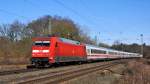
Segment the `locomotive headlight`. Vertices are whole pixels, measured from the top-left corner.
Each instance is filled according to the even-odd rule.
[[[35,53],[39,52],[39,50],[32,50],[33,53]]]
[[[43,50],[43,53],[48,53],[50,51],[48,50]]]

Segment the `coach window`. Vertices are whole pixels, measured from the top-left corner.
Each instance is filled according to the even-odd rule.
[[[106,54],[106,51],[93,49],[92,48],[91,53],[103,54]]]
[[[113,54],[113,52],[109,52],[109,54]]]

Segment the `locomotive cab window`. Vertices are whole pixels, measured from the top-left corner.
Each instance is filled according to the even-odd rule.
[[[35,41],[33,44],[33,45],[38,46],[50,46],[50,41]]]

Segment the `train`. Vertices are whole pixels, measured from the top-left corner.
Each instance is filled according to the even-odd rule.
[[[31,63],[32,65],[37,67],[42,66],[50,66],[57,63],[77,62],[83,62],[99,60],[108,59],[113,59],[136,58],[141,58],[142,56],[141,54],[135,53],[125,52],[112,49],[101,47],[96,46],[83,43],[82,43],[78,41],[68,39],[54,36],[50,36],[52,37],[36,37],[32,38],[33,43],[32,48],[32,52]]]

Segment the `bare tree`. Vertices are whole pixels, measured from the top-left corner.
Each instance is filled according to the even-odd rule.
[[[0,26],[0,36],[3,37],[7,37],[9,33],[9,25],[8,24],[4,24]]]
[[[9,36],[8,34],[9,37],[12,41],[21,40],[21,39],[24,35],[23,31],[25,27],[26,26],[18,21],[14,21],[11,25],[10,23]]]

